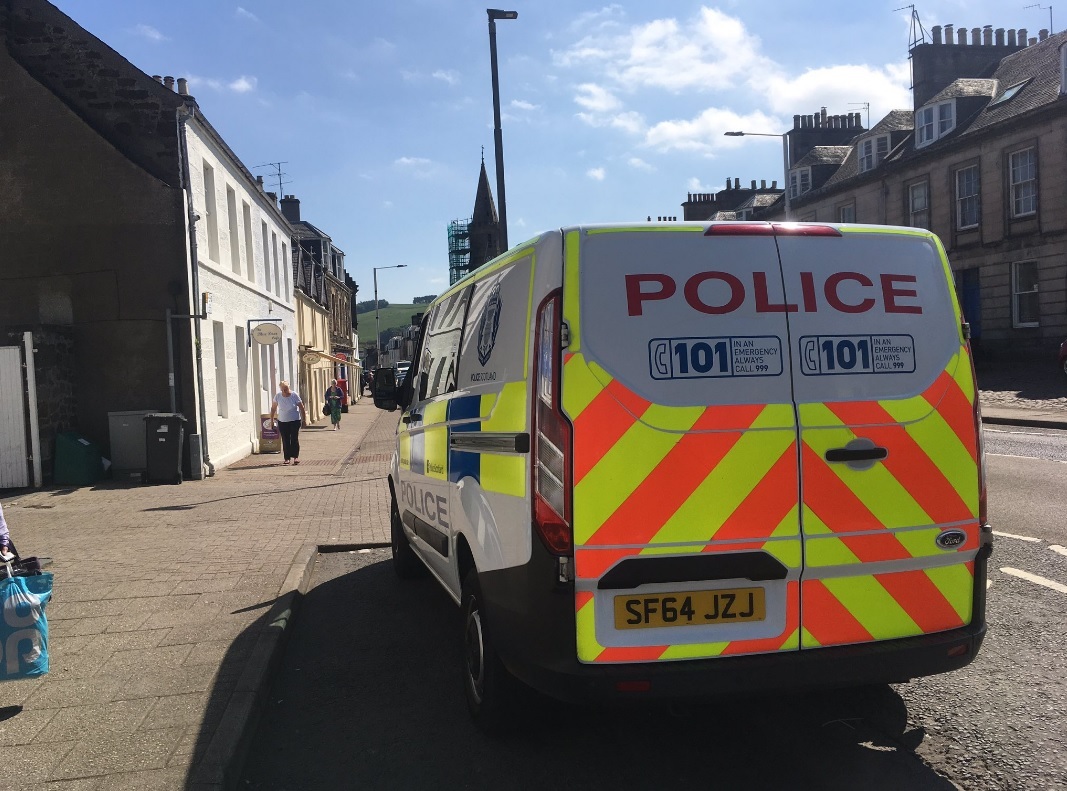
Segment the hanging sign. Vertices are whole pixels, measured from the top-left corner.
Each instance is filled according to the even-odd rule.
[[[272,345],[280,342],[282,337],[282,331],[280,327],[275,324],[267,323],[263,323],[255,326],[251,331],[251,337],[258,343],[265,345]]]

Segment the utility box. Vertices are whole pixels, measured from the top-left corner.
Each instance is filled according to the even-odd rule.
[[[156,413],[158,410],[134,410],[134,411],[108,412],[110,446],[111,450],[112,475],[116,480],[131,479],[141,480],[147,468],[146,447],[145,415]]]
[[[182,480],[182,453],[185,419],[183,415],[175,413],[151,413],[143,416],[146,437],[146,474],[145,479],[147,483],[165,483],[180,484]]]

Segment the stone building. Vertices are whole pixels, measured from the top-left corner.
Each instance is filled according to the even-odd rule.
[[[335,378],[347,380],[351,377],[354,357],[352,307],[354,301],[352,288],[346,283],[347,274],[344,267],[344,254],[326,233],[301,217],[300,202],[294,195],[285,195],[281,202],[281,209],[292,226],[294,239],[293,274],[300,302],[299,339],[301,357],[306,360],[300,368],[301,394],[310,405],[321,406],[325,390]],[[309,416],[313,421],[322,418],[321,410],[309,408]]]
[[[273,234],[283,256],[289,239],[288,224],[203,114],[182,80],[149,77],[45,0],[9,0],[0,6],[0,164],[3,264],[0,268],[0,343],[13,332],[32,331],[38,339],[37,394],[41,415],[40,442],[47,477],[55,433],[74,429],[110,454],[109,411],[177,411],[187,417],[184,474],[197,477],[254,449],[260,410],[281,370],[284,351],[296,335],[289,274],[269,288],[265,264]],[[247,352],[248,319],[270,317],[282,326],[282,339],[263,367],[260,356]]]
[[[788,218],[797,220],[922,226],[936,233],[946,248],[977,351],[985,356],[1035,356],[1050,361],[1067,333],[1067,149],[1067,33],[1029,37],[1026,30],[960,29],[932,27],[932,40],[912,46],[914,94],[912,108],[894,110],[871,129],[834,148],[824,162],[835,166],[812,173],[805,187],[791,195]],[[784,219],[787,208],[780,202],[757,216],[763,219]],[[811,163],[800,159],[790,170],[790,181],[799,181],[800,171]]]

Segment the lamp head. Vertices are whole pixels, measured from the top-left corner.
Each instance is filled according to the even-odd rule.
[[[487,9],[487,13],[490,20],[494,20],[501,19],[501,20],[516,19],[518,15],[516,11],[508,11],[496,9]]]
[[[746,132],[740,131],[728,131],[723,133],[726,136],[744,136]]]

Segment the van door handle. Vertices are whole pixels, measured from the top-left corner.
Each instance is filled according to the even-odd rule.
[[[415,411],[413,411],[406,414],[402,417],[402,422],[409,423],[415,421],[420,421],[422,418],[422,414]]]
[[[824,457],[827,461],[833,463],[866,462],[883,461],[888,455],[888,451],[885,447],[873,446],[875,447],[853,448],[844,447],[827,449]]]

